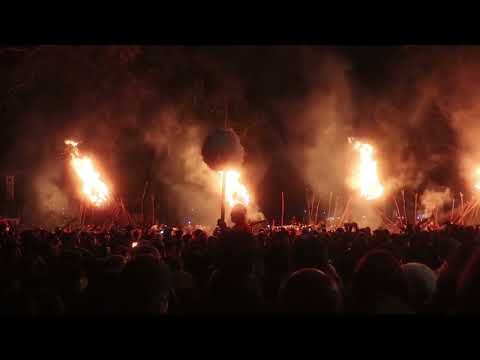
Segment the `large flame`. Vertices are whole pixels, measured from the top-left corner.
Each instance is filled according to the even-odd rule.
[[[78,143],[71,140],[66,140],[64,144],[70,146],[71,164],[75,172],[82,182],[82,192],[89,201],[96,206],[99,206],[103,204],[108,200],[109,194],[109,190],[106,184],[102,180],[91,159],[86,156],[81,156],[77,147]]]
[[[226,172],[226,179],[225,194],[226,200],[231,207],[237,204],[242,204],[246,206],[250,203],[250,196],[246,187],[239,181],[240,177],[240,173],[231,169]],[[222,181],[223,173],[221,170],[219,173],[220,177],[220,181]]]
[[[384,193],[384,189],[379,180],[377,173],[377,164],[373,157],[374,149],[370,144],[354,141],[354,149],[360,154],[360,160],[355,178],[355,184],[360,188],[360,196],[368,200],[373,200],[378,198]]]

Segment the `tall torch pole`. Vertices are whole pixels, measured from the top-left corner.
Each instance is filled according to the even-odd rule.
[[[414,213],[414,223],[416,226],[417,222],[417,205],[418,193],[415,193],[415,203],[414,208],[415,206]]]
[[[155,225],[156,224],[155,211],[155,195],[153,194],[151,194],[152,211],[152,225]]]
[[[331,191],[329,197],[328,208],[327,219],[330,218],[331,208],[332,197],[333,193]]]
[[[335,203],[333,215],[334,220],[333,221],[334,227],[336,224],[336,215],[337,211],[338,199],[338,194],[335,198]]]
[[[455,196],[452,200],[452,206],[451,211],[450,222],[454,221],[453,220],[453,218],[455,207]]]
[[[223,224],[225,221],[225,208],[226,178],[226,170],[225,168],[222,174],[222,189],[221,210],[221,220]],[[228,130],[228,105],[227,98],[225,95],[224,100],[224,105],[225,109],[224,118],[224,128]]]
[[[460,192],[461,205],[461,209],[460,212],[461,216],[463,216],[464,208],[464,206],[463,193]],[[463,223],[463,220],[462,221]]]
[[[225,191],[226,185],[226,171],[225,169],[222,173],[222,189],[221,208],[221,218],[222,224],[225,220],[225,195],[226,189]]]

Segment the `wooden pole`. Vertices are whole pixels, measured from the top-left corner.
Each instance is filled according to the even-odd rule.
[[[307,218],[306,223],[307,221],[309,225],[311,222],[311,214],[312,212],[311,207],[312,209],[311,200],[312,200],[309,195],[308,192],[308,187],[307,189]],[[313,194],[312,195],[313,197]]]
[[[415,193],[415,203],[414,207],[415,205],[414,214],[414,223],[416,226],[417,222],[417,205],[418,193]]]
[[[148,186],[148,180],[147,180],[144,185],[143,194],[142,193],[141,204],[141,209],[142,223],[145,223],[144,208],[144,202]]]
[[[222,174],[222,187],[221,206],[221,215],[220,220],[221,218],[222,224],[225,220],[225,206],[226,182],[226,171],[223,171]]]
[[[475,224],[479,209],[478,202],[476,202],[476,204],[472,213],[472,215],[471,222],[472,220],[473,224]]]
[[[346,203],[345,208],[340,220],[340,227],[344,221],[346,215],[350,205],[351,197],[349,197]]]
[[[281,225],[283,228],[284,224],[284,216],[285,206],[284,193],[282,190],[281,195]]]
[[[115,206],[112,211],[111,223],[112,225],[114,224],[116,220],[119,215],[118,215],[120,210],[120,206],[117,199]]]
[[[391,225],[398,228],[398,225],[393,222],[381,209],[377,208],[374,209],[380,214],[380,215],[383,219],[385,222],[385,220]]]
[[[129,224],[133,224],[133,220],[130,215],[130,214],[127,210],[123,201],[123,199],[120,199],[122,211],[126,214]]]
[[[401,215],[398,203],[396,199],[396,196],[394,196],[394,201],[396,206],[398,217],[399,217],[402,224],[403,226],[403,220],[401,219]]]
[[[88,211],[90,210],[88,205],[89,204],[85,205],[84,210],[84,215],[82,227],[83,227],[89,223],[87,222],[88,216]]]
[[[330,218],[331,214],[331,205],[333,193],[331,192],[330,191],[329,199],[328,208],[327,219]]]
[[[226,130],[228,127],[228,103],[226,95],[224,98],[224,111],[225,109],[224,116],[224,124]]]
[[[335,198],[335,205],[334,209],[333,218],[334,219],[333,222],[335,225],[336,221],[336,215],[338,203],[338,194]]]
[[[317,202],[316,210],[315,215],[315,226],[318,222],[318,214],[320,202],[320,197]]]
[[[403,189],[401,192],[402,193],[403,205],[403,209],[405,221],[408,225],[408,219],[406,211],[406,203],[404,191]]]
[[[311,225],[313,223],[314,219],[314,211],[315,201],[316,197],[314,192],[312,191],[311,207],[310,214],[309,224]]]
[[[84,217],[85,205],[83,199],[81,203],[80,214],[80,227],[84,226],[83,225]]]
[[[463,224],[464,222],[465,217],[477,206],[477,202],[472,201],[466,205],[459,219],[458,220],[459,224]]]
[[[463,208],[458,220],[459,225],[460,224],[463,224],[463,219],[466,213],[468,213],[468,211],[470,204],[468,203],[467,202],[466,207],[464,204],[464,208]]]
[[[453,220],[455,205],[455,198],[453,198],[452,201],[451,213],[450,218],[450,222],[454,221]]]
[[[79,211],[80,211],[79,220],[80,226],[82,226],[83,218],[83,206],[84,208],[83,198],[80,202],[80,206]]]
[[[155,215],[155,195],[153,194],[151,194],[152,211],[152,224],[153,226],[156,222]]]
[[[460,192],[461,206],[461,208],[460,213],[463,214],[464,210],[464,204],[463,193]]]

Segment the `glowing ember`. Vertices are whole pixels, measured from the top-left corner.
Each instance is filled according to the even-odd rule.
[[[135,248],[138,244],[138,242],[133,242],[131,246],[133,248]]]
[[[373,157],[374,148],[368,144],[355,141],[354,145],[354,149],[360,153],[360,161],[357,172],[355,182],[360,189],[360,196],[368,200],[373,200],[379,198],[383,193],[384,189],[379,180],[377,173],[377,164]]]
[[[101,179],[100,174],[96,171],[93,163],[91,159],[85,156],[81,156],[77,147],[78,143],[71,140],[66,140],[65,144],[71,147],[70,152],[72,166],[83,185],[82,190],[83,193],[90,202],[96,206],[99,206],[103,204],[107,201],[109,194],[109,190],[106,184]]]
[[[226,200],[231,207],[239,203],[248,206],[250,200],[250,196],[245,186],[239,181],[240,173],[236,171],[230,170],[226,172],[226,185],[225,192]],[[223,172],[219,172],[220,178],[220,184],[222,181]]]

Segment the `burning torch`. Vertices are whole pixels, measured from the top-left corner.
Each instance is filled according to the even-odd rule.
[[[244,150],[236,133],[231,129],[222,128],[216,130],[209,135],[205,140],[202,147],[202,156],[205,163],[213,170],[221,173],[222,181],[221,213],[218,225],[225,226],[225,209],[226,197],[231,189],[228,185],[229,181],[234,181],[239,179],[235,174],[231,172],[231,169],[239,167],[243,162],[244,154]]]

